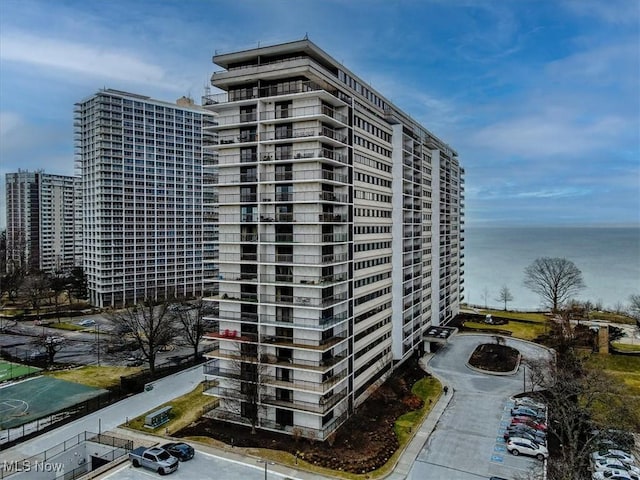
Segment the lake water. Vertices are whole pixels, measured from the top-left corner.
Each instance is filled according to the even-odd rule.
[[[630,294],[640,294],[640,227],[601,228],[579,227],[474,227],[466,226],[465,231],[465,264],[464,269],[465,303],[484,306],[486,292],[486,305],[503,309],[503,304],[496,300],[503,285],[507,285],[515,299],[507,304],[509,308],[529,310],[541,309],[541,299],[524,286],[524,269],[538,257],[559,257],[569,259],[581,270],[586,287],[576,297],[580,300],[599,302],[606,308],[611,308],[620,303],[628,306]]]

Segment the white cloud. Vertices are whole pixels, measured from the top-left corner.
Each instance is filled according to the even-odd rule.
[[[570,11],[578,15],[588,17],[593,17],[601,21],[613,24],[637,24],[640,16],[640,4],[635,0],[618,0],[611,2],[604,2],[601,0],[566,0],[562,5]]]
[[[184,87],[171,82],[167,77],[166,71],[161,67],[145,61],[130,53],[99,46],[33,35],[14,31],[0,34],[0,57],[3,61],[21,63],[43,68],[67,72],[71,74],[115,81],[123,81],[158,86],[178,91]]]
[[[0,143],[5,144],[3,143],[10,140],[10,134],[21,126],[24,122],[20,115],[12,112],[0,112]]]
[[[566,154],[572,157],[591,152],[595,149],[612,145],[615,138],[629,126],[622,117],[611,116],[588,120],[576,115],[568,115],[560,109],[549,107],[545,112],[528,115],[524,112],[519,116],[482,128],[472,135],[471,141],[474,145],[505,153],[526,157],[552,156]]]

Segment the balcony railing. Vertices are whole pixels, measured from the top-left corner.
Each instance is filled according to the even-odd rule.
[[[271,275],[265,274],[261,275],[260,279],[262,282],[275,283],[286,283],[302,285],[315,285],[324,286],[328,284],[341,282],[349,279],[347,273],[342,273],[340,274],[329,275],[322,277],[318,276],[286,275]]]
[[[323,330],[331,326],[345,322],[349,317],[347,312],[343,312],[337,313],[330,317],[309,318],[305,317],[304,318],[293,316],[284,316],[261,314],[258,318],[258,314],[250,314],[246,313],[222,311],[217,314],[207,316],[207,318],[217,321],[228,321],[242,323],[258,323],[258,319],[262,325],[275,326],[301,327],[313,329]],[[208,333],[204,336],[209,338]],[[214,331],[212,335],[217,334]]]
[[[316,105],[312,106],[290,108],[286,110],[270,110],[261,112],[260,117],[261,120],[270,120],[286,118],[295,118],[322,115],[330,117],[344,124],[348,124],[348,119],[346,115],[341,114],[334,109],[325,105]]]
[[[347,391],[345,390],[325,399],[321,397],[319,404],[295,400],[282,400],[273,395],[265,395],[262,400],[263,403],[288,408],[294,410],[300,410],[315,413],[325,413],[347,396]]]
[[[334,375],[321,382],[304,381],[295,379],[287,380],[280,379],[272,375],[264,375],[260,378],[263,383],[279,387],[294,389],[304,390],[312,392],[318,392],[323,393],[328,391],[341,381],[347,377],[346,370]]]
[[[345,353],[338,353],[327,359],[315,361],[293,358],[280,358],[273,355],[266,355],[265,364],[279,366],[279,365],[294,369],[309,370],[324,372],[334,367],[338,364],[345,361],[348,357]],[[219,348],[210,351],[205,354],[205,357],[215,359],[222,359],[255,362],[256,356],[244,355],[238,350]]]
[[[330,181],[348,184],[348,175],[320,169],[309,169],[307,170],[297,170],[294,172],[265,172],[261,177],[261,182],[286,181]],[[239,183],[237,175],[229,175],[230,178],[224,183]],[[222,179],[218,182],[222,183]],[[235,176],[235,181],[232,180]],[[288,174],[286,177],[284,173]]]
[[[304,264],[317,265],[326,265],[334,263],[343,263],[348,261],[348,253],[338,253],[336,254],[319,255],[279,254],[264,254],[260,256],[260,262],[266,263]],[[220,253],[221,260],[224,258],[229,261],[237,260],[237,255]]]
[[[307,128],[295,128],[270,131],[264,133],[261,137],[262,140],[267,141],[290,139],[296,139],[308,137],[318,137],[323,136],[335,140],[340,143],[347,144],[348,136],[327,127],[309,127]],[[220,136],[221,145],[223,137],[226,143],[234,143],[233,136]],[[248,142],[252,140],[244,140]]]
[[[346,292],[345,292],[324,298],[317,298],[304,296],[282,295],[276,295],[262,294],[259,300],[263,303],[286,304],[301,306],[319,307],[326,308],[341,302],[347,300],[348,296]]]
[[[320,234],[283,234],[265,233],[260,236],[260,242],[273,243],[302,243],[300,244],[308,243],[312,244],[325,243],[333,243],[348,242],[348,234],[344,233]],[[231,239],[225,239],[225,241],[234,241]],[[222,239],[222,234],[220,238]]]

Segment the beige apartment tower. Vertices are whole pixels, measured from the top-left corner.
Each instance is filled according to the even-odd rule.
[[[212,74],[212,85],[225,92],[203,98],[203,106],[216,114],[216,124],[205,128],[218,137],[203,149],[218,157],[210,172],[205,164],[204,192],[218,201],[218,238],[205,241],[205,249],[218,251],[216,275],[205,275],[205,287],[218,327],[211,335],[220,346],[212,352],[204,370],[209,380],[209,393],[220,397],[220,406],[211,413],[215,418],[325,440],[398,365],[428,347],[423,336],[428,326],[445,324],[457,314],[462,295],[463,170],[454,151],[309,40],[215,55],[212,61],[223,69]]]

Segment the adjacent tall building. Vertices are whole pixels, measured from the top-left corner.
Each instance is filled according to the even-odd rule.
[[[83,238],[82,243],[83,266],[88,279],[90,303],[102,307],[136,303],[146,299],[187,298],[201,295],[203,274],[203,232],[202,151],[203,127],[212,115],[184,97],[175,104],[154,100],[145,96],[106,89],[77,104],[75,110],[75,134],[76,164],[81,181]]]
[[[81,209],[77,193],[77,178],[70,176],[48,174],[41,171],[19,171],[15,173],[7,173],[5,178],[6,184],[7,264],[8,272],[18,268],[31,272],[40,271],[51,273],[68,270],[82,262],[78,242],[81,237],[81,229],[78,221]]]
[[[218,156],[205,181],[205,194],[219,201],[219,238],[205,239],[205,249],[219,251],[218,270],[204,279],[219,328],[211,337],[220,341],[204,371],[211,381],[209,392],[222,400],[213,414],[218,418],[325,440],[398,364],[429,347],[423,336],[429,326],[445,324],[457,314],[462,296],[463,171],[455,151],[310,41],[306,40],[214,56],[214,62],[224,69],[212,75],[212,84],[226,92],[204,97],[203,106],[216,114],[216,124],[204,129],[218,136],[204,150]]]

